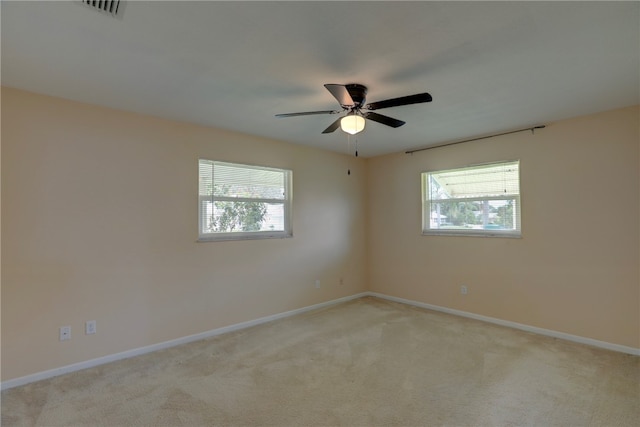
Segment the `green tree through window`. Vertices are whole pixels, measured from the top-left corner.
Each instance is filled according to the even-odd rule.
[[[267,204],[263,202],[246,202],[224,201],[214,201],[214,212],[210,215],[209,222],[209,229],[214,232],[233,232],[238,230],[245,231],[259,231],[266,216],[267,212]],[[216,194],[229,195],[228,186],[215,186],[220,188],[215,191]]]
[[[226,240],[283,237],[291,237],[290,219],[291,199],[291,171],[260,166],[246,165],[199,159],[199,240]]]

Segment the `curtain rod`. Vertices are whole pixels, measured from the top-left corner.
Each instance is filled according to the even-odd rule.
[[[539,125],[537,126],[531,127],[502,133],[469,139],[460,141],[445,143],[417,149],[406,151],[405,154],[413,154],[413,153],[432,149],[437,148],[469,142],[485,139],[506,135],[526,131],[531,131],[533,134],[535,129],[542,129],[546,127],[545,125]]]

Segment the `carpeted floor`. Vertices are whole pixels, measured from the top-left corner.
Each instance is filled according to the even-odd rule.
[[[572,343],[369,297],[205,340],[10,389],[2,393],[2,426],[409,426],[636,426],[640,424],[640,358]]]

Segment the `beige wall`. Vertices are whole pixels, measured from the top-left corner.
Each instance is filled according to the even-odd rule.
[[[346,176],[346,157],[335,153],[108,109],[2,88],[2,380],[6,380],[157,343],[362,292],[366,284],[365,242],[366,184],[366,161],[351,159],[352,176]],[[197,243],[197,161],[199,157],[293,169],[294,182],[293,239]],[[72,325],[72,340],[58,342],[58,327]],[[97,335],[84,336],[84,321],[97,320]],[[321,279],[321,289],[315,289],[314,279]]]
[[[380,293],[631,347],[640,348],[639,205],[640,183],[639,168],[639,107],[634,107],[553,123],[532,135],[528,132],[430,150],[411,155],[397,154],[370,159],[368,163],[370,203],[369,289]],[[421,235],[420,172],[451,168],[473,164],[515,159],[521,160],[522,239]],[[468,285],[469,292],[465,297],[459,293],[461,284]]]
[[[632,347],[640,348],[639,239],[639,109],[635,107],[551,124],[533,136],[525,133],[405,155],[398,154],[365,160],[351,159],[352,176],[346,176],[344,155],[193,125],[112,110],[4,88],[2,92],[2,381],[166,341],[368,290]],[[290,239],[197,243],[197,161],[199,157],[288,168],[294,172],[294,237]],[[420,234],[420,172],[509,159],[521,159],[523,239],[424,236]],[[58,326],[72,325],[72,341],[58,342]],[[83,330],[85,320],[97,320],[98,334],[86,337]],[[458,293],[461,283],[470,287],[465,298]],[[321,279],[321,289],[314,289],[314,279]]]

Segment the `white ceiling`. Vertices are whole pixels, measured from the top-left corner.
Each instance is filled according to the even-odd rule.
[[[358,137],[359,153],[367,157],[512,130],[640,103],[640,2],[202,2],[127,2],[121,19],[108,17],[78,2],[1,2],[2,85],[94,104],[222,128],[259,136],[345,152],[347,136],[339,130],[331,134],[320,134],[337,116],[311,116],[276,119],[274,114],[339,108],[323,83],[360,83],[369,87],[368,102],[427,91],[434,97],[433,102],[377,111],[408,123],[396,130],[371,121]]]

